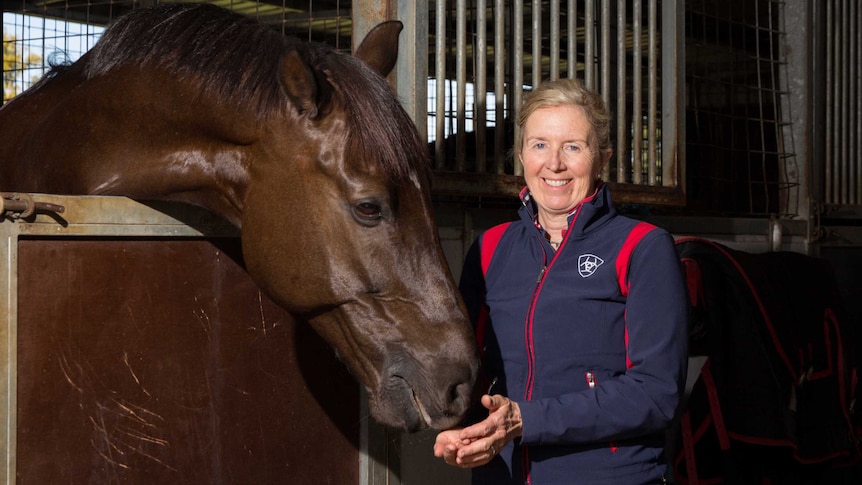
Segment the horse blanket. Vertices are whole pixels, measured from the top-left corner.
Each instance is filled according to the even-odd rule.
[[[852,464],[860,455],[850,409],[856,387],[848,328],[836,280],[828,261],[792,252],[744,253],[704,239],[678,238],[677,249],[686,274],[692,313],[691,354],[705,356],[706,361],[681,413],[673,470],[675,481],[684,484],[729,483],[789,483],[776,476],[802,464]],[[768,470],[765,463],[782,463],[794,465]]]

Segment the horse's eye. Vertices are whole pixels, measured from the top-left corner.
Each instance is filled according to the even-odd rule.
[[[353,214],[357,221],[365,225],[371,226],[376,225],[379,223],[383,216],[381,206],[377,203],[369,201],[364,201],[353,205]]]

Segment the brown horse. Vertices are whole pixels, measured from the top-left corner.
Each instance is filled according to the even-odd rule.
[[[137,10],[111,24],[95,47],[72,65],[55,66],[44,79],[0,109],[0,191],[111,195],[180,201],[204,207],[239,226],[245,267],[258,285],[278,304],[309,324],[331,345],[368,392],[372,415],[381,423],[406,430],[455,426],[466,410],[478,366],[468,322],[439,244],[430,198],[427,148],[383,77],[394,67],[400,23],[386,22],[372,31],[351,56],[322,45],[294,41],[252,20],[209,5],[187,6],[170,5]]]

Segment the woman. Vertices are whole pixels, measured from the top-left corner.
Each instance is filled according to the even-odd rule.
[[[518,220],[492,229],[481,235],[468,253],[460,286],[474,322],[490,387],[481,400],[486,418],[466,428],[440,432],[433,452],[451,465],[473,468],[473,484],[652,484],[665,482],[664,433],[673,420],[685,379],[687,360],[687,309],[682,274],[671,236],[663,230],[616,214],[608,189],[598,176],[612,154],[609,139],[610,117],[601,98],[574,80],[548,81],[527,95],[518,122],[522,132],[514,151],[523,166],[526,183]]]

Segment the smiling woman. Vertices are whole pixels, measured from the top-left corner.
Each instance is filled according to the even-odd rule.
[[[611,154],[608,138],[609,117],[600,96],[584,88],[576,79],[548,81],[526,96],[519,122],[522,138],[516,141],[515,152],[524,168],[526,184],[518,220],[492,228],[479,236],[469,251],[462,274],[461,288],[484,351],[482,368],[491,384],[471,427],[440,432],[434,447],[434,454],[454,466],[474,468],[474,484],[569,483],[575,472],[583,483],[650,484],[663,483],[667,466],[663,461],[664,433],[675,413],[687,370],[687,307],[680,266],[670,234],[663,230],[616,214],[607,186],[597,177]]]
[[[610,158],[612,149],[599,149],[598,139],[583,109],[575,105],[561,105],[539,108],[532,112],[523,125],[521,149],[516,153],[522,164],[525,180],[538,207],[538,221],[546,230],[551,241],[561,241],[563,232],[568,225],[567,218],[572,208],[592,191],[601,171]]]

